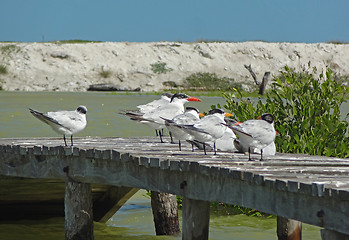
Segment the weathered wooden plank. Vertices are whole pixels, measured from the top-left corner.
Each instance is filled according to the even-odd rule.
[[[349,235],[344,234],[334,231],[326,229],[321,229],[321,239],[324,240],[349,240]]]
[[[180,195],[194,200],[209,201],[217,201],[236,204],[257,209],[266,212],[324,227],[344,233],[349,234],[349,202],[349,159],[341,159],[302,155],[280,154],[270,157],[266,157],[265,161],[248,162],[248,157],[243,154],[219,152],[215,155],[205,155],[200,151],[191,152],[191,145],[185,146],[181,152],[171,143],[160,144],[156,138],[78,138],[76,143],[79,155],[74,154],[75,148],[68,155],[62,145],[61,139],[45,139],[0,139],[0,174],[14,176],[65,179],[64,169],[69,169],[69,174],[79,181],[141,188]],[[283,206],[286,202],[291,209],[285,210]],[[48,150],[48,154],[44,153],[45,146]],[[39,153],[38,148],[42,148],[41,154],[34,154]]]
[[[103,196],[102,196],[93,203],[93,213],[94,221],[103,222],[107,222],[123,205],[126,201],[136,193],[139,189],[135,188],[123,187],[110,186],[108,190],[104,192]]]

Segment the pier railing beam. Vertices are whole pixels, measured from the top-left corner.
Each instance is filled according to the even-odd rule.
[[[165,193],[160,193],[155,191],[151,191],[151,203],[155,225],[156,235],[178,235],[180,232],[178,214],[178,206],[176,198],[176,195]]]
[[[207,240],[209,233],[209,221],[210,207],[210,203],[206,201],[195,200],[183,197],[182,220],[182,240],[193,240],[191,239],[199,240]]]
[[[64,200],[65,210],[65,240],[94,240],[93,225],[93,217],[91,185],[86,183],[82,183],[74,181],[70,179],[66,181],[65,192],[65,196]]]
[[[298,221],[290,219],[288,219],[283,217],[277,216],[277,232],[278,240],[301,240],[302,238],[302,223]]]
[[[349,235],[347,235],[334,231],[326,229],[321,229],[321,239],[324,240],[349,240]]]

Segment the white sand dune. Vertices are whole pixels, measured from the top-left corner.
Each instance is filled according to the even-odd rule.
[[[215,73],[219,76],[233,78],[247,87],[255,83],[243,64],[251,65],[260,81],[266,71],[270,71],[272,75],[276,75],[286,65],[298,69],[304,66],[316,67],[320,73],[328,66],[341,75],[349,75],[349,44],[340,44],[318,43],[314,44],[290,43],[243,42],[239,43],[188,43],[166,42],[137,43],[121,42],[106,42],[100,43],[64,44],[46,43],[0,43],[0,65],[6,66],[8,74],[0,74],[0,85],[6,91],[86,91],[91,84],[110,83],[117,85],[122,89],[131,90],[139,87],[143,91],[158,91],[168,87],[165,82],[173,82],[180,85],[186,77],[197,72],[206,72]],[[173,70],[163,74],[154,73],[150,65],[156,63],[166,63],[166,67]],[[108,76],[100,76],[103,71],[107,73]]]

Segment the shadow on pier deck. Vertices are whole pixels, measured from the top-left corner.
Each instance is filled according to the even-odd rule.
[[[30,181],[43,181],[47,184],[52,181],[58,184],[69,182],[81,183],[81,195],[85,191],[94,202],[101,197],[97,194],[106,195],[110,187],[123,188],[127,195],[120,204],[138,189],[145,189],[183,196],[183,216],[182,233],[183,239],[190,239],[201,233],[202,239],[208,239],[209,202],[220,202],[248,207],[285,218],[316,225],[325,228],[324,239],[330,239],[334,236],[346,239],[349,234],[349,159],[330,158],[315,156],[288,154],[280,154],[270,157],[265,157],[265,161],[248,161],[248,157],[242,154],[219,152],[216,156],[212,154],[205,155],[200,151],[191,152],[191,146],[185,146],[180,153],[176,144],[161,144],[154,138],[77,138],[73,148],[60,146],[62,139],[42,138],[40,139],[0,139],[0,175],[6,177],[26,178]],[[103,217],[107,219],[107,213],[118,201],[115,197],[109,204]],[[65,203],[70,200],[66,193]],[[253,157],[259,160],[259,155]],[[84,190],[84,184],[89,186]],[[86,206],[92,205],[86,201]],[[1,181],[7,181],[5,177]]]

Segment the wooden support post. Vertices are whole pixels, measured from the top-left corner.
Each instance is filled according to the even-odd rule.
[[[278,240],[301,240],[302,238],[302,223],[298,221],[290,219],[288,219],[283,217],[277,216],[277,232]]]
[[[183,196],[182,221],[182,240],[207,240],[209,233],[209,221],[210,207],[210,203],[206,201],[194,200],[184,197]]]
[[[92,201],[91,186],[90,184],[82,183],[74,181],[70,179],[66,181],[65,192],[65,197],[64,201],[65,209],[65,240],[94,240],[93,225],[93,218]]]
[[[178,214],[178,206],[176,198],[176,195],[165,193],[161,193],[153,191],[151,193],[151,203],[155,225],[156,235],[178,235],[180,232]]]
[[[321,239],[324,240],[349,240],[349,235],[347,235],[334,231],[326,229],[321,229]]]
[[[135,188],[127,187],[122,187],[110,186],[103,196],[95,201],[94,200],[93,207],[93,213],[94,221],[101,222],[105,223],[123,206],[125,202],[135,194],[139,189]]]

